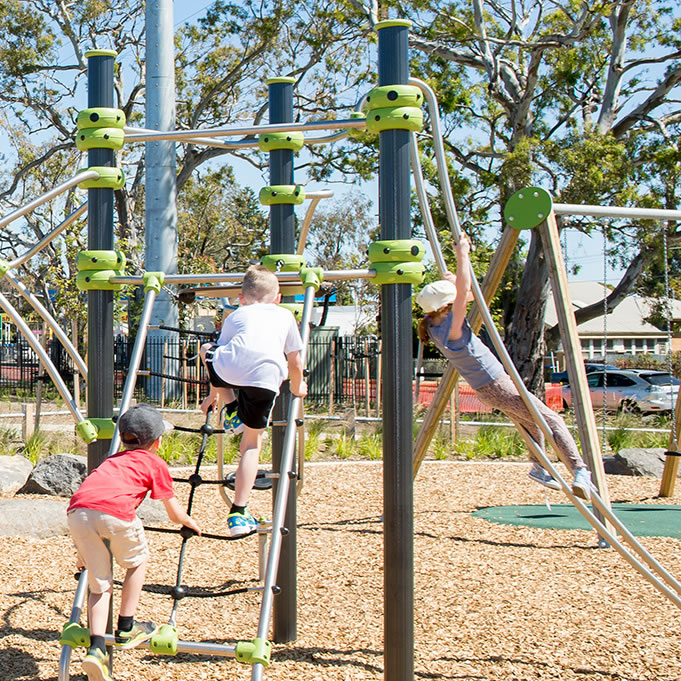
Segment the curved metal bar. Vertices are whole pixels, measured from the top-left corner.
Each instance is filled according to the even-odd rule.
[[[169,131],[165,132],[144,130],[140,132],[137,128],[127,127],[123,128],[126,135],[126,142],[136,142],[154,140],[164,140],[187,141],[200,136],[208,138],[217,137],[240,136],[265,133],[280,132],[311,131],[341,129],[364,129],[367,121],[359,119],[344,119],[321,121],[312,121],[304,123],[269,124],[248,126],[233,128],[226,127],[210,129],[200,129],[180,131]]]
[[[0,219],[0,228],[1,228],[32,211],[62,193],[86,180],[98,178],[99,174],[95,171],[87,170],[53,188],[44,194],[6,216]]]
[[[45,322],[46,322],[69,355],[83,378],[87,379],[87,367],[84,361],[66,334],[49,312],[32,292],[28,290],[26,286],[11,274],[8,271],[4,276],[22,295]]]
[[[156,291],[152,289],[148,289],[146,295],[137,333],[129,365],[119,409],[119,415],[128,410],[133,397],[137,378],[143,354],[153,307],[156,297]],[[120,442],[120,433],[116,422],[114,430],[114,433],[111,439],[108,455],[110,456],[116,453]]]
[[[12,320],[41,361],[77,424],[84,420],[68,389],[63,380],[57,371],[49,356],[37,340],[35,336],[22,317],[7,299],[4,294],[0,293],[0,305]]]
[[[51,232],[45,236],[29,250],[9,263],[9,268],[14,269],[22,265],[39,252],[63,232],[67,228],[87,211],[87,202],[82,204],[73,212],[59,225]]]
[[[335,194],[330,190],[323,190],[318,192],[306,194],[306,198],[310,198],[311,202],[307,210],[302,224],[296,253],[302,255],[305,248],[307,236],[313,215],[317,206],[322,199],[326,198],[330,198]]]

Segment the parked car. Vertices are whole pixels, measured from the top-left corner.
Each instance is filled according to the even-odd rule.
[[[607,365],[592,363],[585,363],[584,366],[587,374],[597,371],[610,370],[618,370],[618,367],[611,365]],[[551,383],[561,383],[565,384],[569,383],[568,372],[564,371],[562,372],[554,372],[551,376]]]
[[[603,408],[604,393],[606,397],[606,409],[638,411],[645,413],[668,412],[674,408],[679,389],[679,380],[665,372],[649,370],[613,370],[588,373],[587,380],[593,408]],[[564,407],[569,408],[572,403],[572,393],[569,386],[563,386],[562,393]]]

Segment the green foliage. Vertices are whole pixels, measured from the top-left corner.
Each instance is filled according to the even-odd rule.
[[[47,454],[47,436],[44,431],[36,430],[24,444],[23,455],[34,465],[44,456]]]
[[[619,413],[613,423],[614,430],[608,430],[606,436],[609,449],[612,454],[616,454],[619,450],[627,448],[648,448],[667,447],[669,443],[669,433],[645,432],[634,430],[641,427],[640,418],[624,413]]]
[[[484,458],[496,459],[510,457],[526,457],[526,445],[518,432],[512,429],[483,424],[478,430],[475,439],[459,439],[454,446],[455,455],[461,456],[467,459]]]
[[[357,446],[357,453],[363,458],[371,460],[381,460],[383,455],[382,444],[382,438],[380,434],[363,434],[359,439]]]

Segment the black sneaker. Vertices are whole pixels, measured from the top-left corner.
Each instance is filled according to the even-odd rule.
[[[158,631],[158,627],[150,622],[136,622],[135,620],[131,629],[127,631],[116,630],[115,635],[115,646],[120,649],[131,649],[151,639],[154,634]]]

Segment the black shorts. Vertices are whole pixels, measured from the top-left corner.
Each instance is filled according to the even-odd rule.
[[[205,364],[208,372],[211,385],[217,388],[230,388],[236,391],[237,399],[237,414],[240,420],[247,426],[254,429],[262,429],[267,427],[277,393],[268,389],[250,386],[236,386],[228,383],[219,377],[215,371],[212,359],[213,353],[211,347],[205,354]]]

